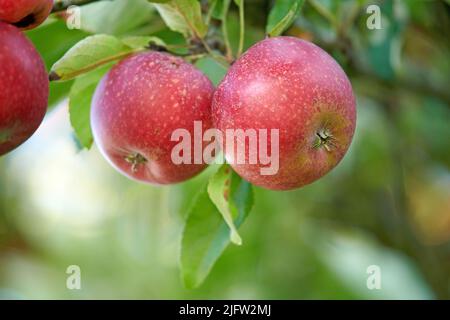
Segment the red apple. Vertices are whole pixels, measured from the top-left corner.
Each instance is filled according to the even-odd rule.
[[[172,149],[179,143],[170,139],[175,129],[186,129],[192,137],[192,150],[194,150],[194,121],[202,121],[201,131],[211,127],[211,116],[210,109],[214,87],[207,77],[191,65],[180,58],[165,53],[149,52],[134,55],[123,60],[111,69],[99,84],[94,95],[91,110],[91,123],[96,143],[103,155],[118,171],[135,180],[153,184],[169,184],[184,181],[199,173],[206,165],[202,162],[194,165],[193,152],[191,164],[175,164],[171,158]]]
[[[43,120],[46,110],[48,102],[49,86],[48,78],[44,63],[32,44],[16,27],[0,22],[0,155],[7,153],[28,139],[35,131]]]
[[[249,164],[248,140],[244,164],[230,163],[238,174],[254,184],[268,189],[283,190],[301,187],[318,179],[334,168],[343,157],[350,145],[355,128],[356,113],[355,108],[355,100],[350,83],[345,73],[332,57],[316,45],[293,37],[276,37],[261,41],[248,50],[231,68],[215,92],[212,105],[213,122],[217,128],[221,130],[224,136],[227,129],[257,130],[262,129],[279,129],[279,170],[273,175],[263,175],[261,169],[268,166],[260,163]],[[225,149],[224,153],[228,160],[232,151]],[[269,135],[269,155],[272,142]]]
[[[41,24],[49,15],[53,6],[53,0],[0,0],[0,20],[14,25],[24,30],[32,29]]]

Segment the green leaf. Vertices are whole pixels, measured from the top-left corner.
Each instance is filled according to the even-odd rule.
[[[195,62],[195,66],[199,69],[207,76],[216,87],[224,77],[226,74],[227,70],[220,64],[215,60],[210,57],[204,57]]]
[[[203,282],[216,262],[230,242],[230,229],[215,205],[209,196],[206,185],[197,196],[189,211],[184,229],[181,247],[181,256],[180,260],[182,281],[187,288],[196,288]],[[236,211],[236,217],[234,217],[234,223],[236,227],[239,227],[247,217],[253,204],[253,193],[251,184],[240,178],[237,174],[231,171],[230,192],[228,196],[229,203],[233,205]]]
[[[57,106],[57,104],[67,98],[73,84],[73,81],[67,81],[63,82],[50,82],[49,88],[50,90],[49,95],[48,106],[48,110],[50,110],[55,107]]]
[[[209,21],[208,19],[213,16],[213,14],[219,1],[220,0],[208,0],[208,6],[207,21]]]
[[[56,20],[42,25],[38,28],[33,29],[26,32],[27,37],[31,40],[43,59],[48,69],[75,44],[90,35],[88,33],[78,30],[69,30],[64,22],[59,20]]]
[[[292,24],[299,13],[304,0],[277,0],[269,15],[268,22],[266,28],[266,33],[270,36],[276,36],[280,35]]]
[[[112,64],[109,64],[83,75],[76,79],[71,89],[69,96],[69,105],[70,121],[80,145],[85,148],[89,149],[91,146],[93,141],[93,137],[90,125],[90,111],[92,98],[98,83],[110,68]]]
[[[231,0],[217,0],[213,11],[212,12],[212,17],[218,20],[222,21],[225,19],[231,3]]]
[[[94,34],[107,34],[120,36],[128,34],[136,34],[136,30],[147,27],[152,22],[158,20],[155,19],[156,13],[153,6],[145,0],[111,0],[109,1],[100,1],[91,3],[87,5],[79,6],[81,19],[81,29],[88,31]]]
[[[207,189],[209,196],[211,200],[216,206],[219,211],[222,215],[225,221],[230,229],[230,239],[234,244],[241,245],[242,241],[234,224],[234,220],[237,216],[237,211],[232,201],[228,202],[228,197],[230,193],[232,171],[228,165],[224,164],[211,178],[208,184]]]
[[[45,63],[47,69],[49,69],[65,52],[82,39],[89,35],[86,33],[79,30],[69,30],[64,22],[57,20],[49,21],[37,28],[26,32],[27,37],[32,41],[37,50],[41,55]],[[68,82],[54,82],[50,83],[49,105],[49,109],[53,107],[67,96],[70,90],[72,84],[69,80]],[[51,37],[47,36],[51,33]]]
[[[132,53],[133,53],[133,49],[126,45],[121,40],[109,35],[95,35],[86,38],[78,43],[73,47],[58,61],[53,66],[50,73],[51,80],[69,80],[109,62],[123,58]]]
[[[195,37],[202,38],[206,35],[207,29],[202,17],[200,3],[196,0],[173,0],[169,2],[162,4],[153,3],[166,24],[171,30],[182,33],[186,37],[190,35]]]
[[[166,47],[166,43],[164,41],[157,37],[153,36],[130,36],[122,39],[122,43],[123,43],[131,48],[135,49],[144,48],[149,46],[149,44],[154,44],[162,47]]]

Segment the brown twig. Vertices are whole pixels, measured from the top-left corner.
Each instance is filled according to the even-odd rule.
[[[78,6],[84,5],[95,2],[101,1],[103,0],[59,0],[55,2],[53,7],[52,12],[53,13],[64,11],[71,6],[75,5]]]

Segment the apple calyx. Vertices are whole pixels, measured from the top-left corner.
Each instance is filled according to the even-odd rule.
[[[136,152],[128,155],[124,157],[125,161],[131,164],[131,169],[133,173],[136,173],[138,171],[138,167],[142,164],[144,164],[148,162],[148,161],[144,156],[139,153]]]
[[[335,147],[335,139],[332,134],[328,129],[324,128],[323,128],[316,132],[317,139],[316,137],[316,139],[313,147],[315,148],[319,148],[324,147],[329,153],[333,147]]]

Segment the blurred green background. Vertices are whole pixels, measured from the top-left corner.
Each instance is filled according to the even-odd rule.
[[[0,298],[61,299],[125,298],[132,299],[417,299],[450,298],[450,48],[448,37],[450,30],[449,1],[354,1],[320,0],[306,1],[296,22],[286,33],[312,41],[325,49],[337,59],[349,76],[357,97],[357,128],[352,146],[341,164],[324,178],[307,187],[289,192],[278,192],[256,189],[255,206],[240,231],[244,244],[240,247],[231,245],[220,259],[203,285],[195,290],[184,290],[178,271],[179,246],[186,205],[198,188],[211,174],[213,167],[189,182],[169,187],[153,187],[132,182],[121,176],[105,162],[94,146],[91,150],[80,150],[70,125],[66,98],[72,82],[52,84],[49,113],[39,131],[21,147],[0,160]],[[169,43],[182,43],[183,37],[167,29],[151,5],[142,0],[116,0],[90,4],[82,9],[82,30],[69,30],[62,18],[52,17],[42,26],[28,33],[45,60],[48,68],[79,40],[93,33],[157,35]],[[274,1],[246,0],[246,47],[263,38],[266,18]],[[369,30],[366,25],[368,4],[378,4],[382,14],[382,30]],[[202,59],[196,63],[216,84],[226,71],[210,59]],[[82,290],[68,290],[66,268],[77,264],[81,269]],[[366,285],[369,265],[381,267],[381,290],[369,290]],[[239,29],[237,11],[234,6],[227,21],[232,45],[237,46]]]

